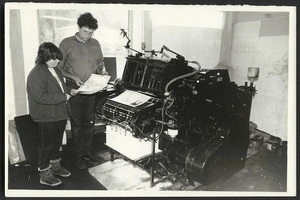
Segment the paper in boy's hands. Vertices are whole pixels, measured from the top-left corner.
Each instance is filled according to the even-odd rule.
[[[79,88],[78,87],[77,93],[80,94],[93,94],[102,90],[106,87],[108,82],[110,78],[110,76],[105,75],[91,74],[91,75],[85,83]]]

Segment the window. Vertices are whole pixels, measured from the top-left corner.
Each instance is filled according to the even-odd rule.
[[[38,17],[40,36],[40,43],[47,41],[55,43],[58,46],[63,39],[70,36],[74,35],[78,31],[77,20],[80,15],[85,12],[90,12],[98,21],[99,28],[94,32],[93,37],[99,41],[101,45],[104,57],[116,57],[117,61],[117,77],[121,77],[125,63],[125,58],[127,55],[127,50],[123,47],[126,42],[120,34],[120,28],[128,30],[128,10],[126,9],[116,11],[111,9],[99,10],[87,10],[89,9],[81,10],[44,10],[38,10]]]
[[[183,56],[188,60],[192,61],[196,61],[200,63],[203,68],[213,68],[218,64],[220,57],[221,44],[223,20],[223,12],[209,12],[198,9],[183,9],[177,8],[173,9],[155,10],[151,11],[152,19],[152,48],[159,51],[163,44],[173,51]],[[171,53],[167,53],[171,57],[176,57]]]

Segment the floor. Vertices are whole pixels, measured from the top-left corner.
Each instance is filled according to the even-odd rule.
[[[247,159],[245,167],[236,173],[232,176],[226,179],[221,179],[210,185],[205,187],[201,186],[194,190],[217,191],[247,191],[282,192],[286,192],[287,188],[286,177],[287,179],[287,169],[286,160],[283,156],[279,156],[274,152],[269,150],[265,147],[261,145],[259,152]]]
[[[41,190],[45,189],[64,190],[105,190],[105,188],[95,179],[90,175],[87,169],[83,170],[77,169],[75,165],[76,159],[71,150],[72,146],[70,145],[72,141],[68,140],[68,145],[63,146],[62,157],[62,165],[73,173],[69,178],[62,178],[63,184],[57,187],[51,187],[43,185],[39,183],[39,174],[37,168],[36,162],[32,163],[23,163],[18,166],[9,166],[8,187],[10,189],[34,189]],[[96,152],[101,152],[105,151],[104,145],[100,145],[94,144]],[[93,138],[97,140],[97,137]]]
[[[287,185],[286,181],[287,175],[286,153],[277,153],[268,149],[263,144],[259,147],[254,149],[249,147],[250,153],[246,162],[246,166],[241,170],[230,177],[226,178],[221,178],[215,182],[207,186],[199,185],[189,189],[189,190],[202,191],[256,191],[285,192],[287,189]],[[71,177],[62,179],[64,184],[53,188],[46,186],[40,184],[36,164],[22,163],[19,166],[9,165],[8,186],[9,189],[29,189],[40,190],[44,189],[67,190],[107,190],[94,177],[89,174],[88,170],[80,170],[75,168],[75,158],[71,152],[71,142],[69,139],[68,145],[64,146],[62,154],[62,164],[73,173]],[[101,162],[105,162],[110,159],[110,155],[103,143],[103,135],[100,135],[94,137],[94,147],[96,155]],[[189,187],[177,187],[174,183],[174,187],[169,190],[185,190]]]

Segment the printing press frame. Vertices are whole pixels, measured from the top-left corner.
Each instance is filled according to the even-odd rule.
[[[151,188],[154,184],[154,168],[160,166],[163,170],[158,170],[163,178],[169,178],[175,182],[182,173],[191,185],[195,181],[208,185],[222,176],[228,176],[244,167],[249,140],[249,121],[252,98],[256,91],[252,83],[239,86],[230,81],[228,71],[224,69],[201,69],[195,70],[189,66],[187,61],[182,57],[166,61],[148,58],[128,57],[121,82],[118,83],[116,92],[99,102],[96,109],[97,115],[129,131],[136,139],[152,141],[151,158]],[[150,100],[139,106],[133,108],[124,104],[114,102],[113,98],[129,90],[151,96]],[[156,159],[156,144],[158,140],[158,149],[162,151],[160,159]],[[172,171],[172,165],[176,166],[177,172]]]

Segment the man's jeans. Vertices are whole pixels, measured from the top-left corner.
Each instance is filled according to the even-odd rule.
[[[71,107],[71,126],[74,152],[77,157],[80,157],[84,155],[91,155],[92,142],[94,131],[93,133],[95,118],[95,108],[94,110],[95,102],[95,95],[81,95],[79,94],[69,99]]]

